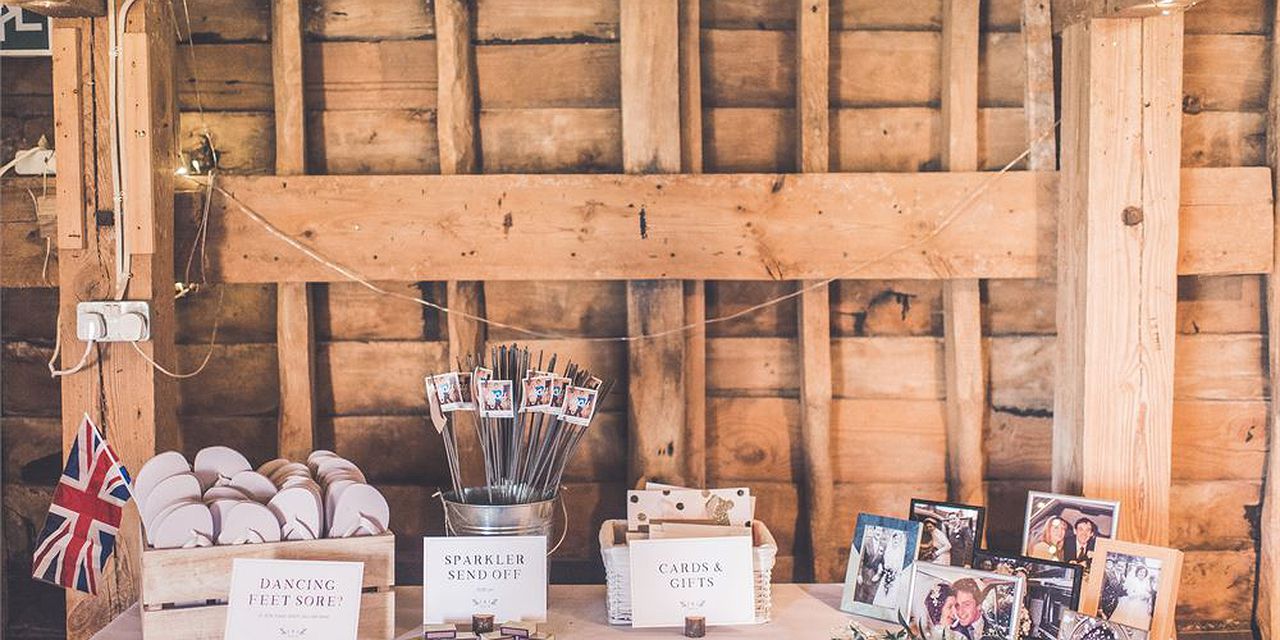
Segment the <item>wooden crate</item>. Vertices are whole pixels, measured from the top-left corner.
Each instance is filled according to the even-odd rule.
[[[394,535],[389,533],[378,536],[182,549],[145,549],[142,555],[142,621],[144,638],[164,638],[168,640],[219,640],[223,638],[233,560],[237,558],[364,562],[363,587],[358,637],[363,638],[391,638],[394,634]]]

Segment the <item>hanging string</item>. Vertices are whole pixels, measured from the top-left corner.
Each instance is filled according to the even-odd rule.
[[[215,191],[270,234],[307,257],[343,277],[376,293],[418,304],[445,314],[450,314],[488,326],[505,329],[536,338],[553,339],[570,339],[582,342],[633,342],[656,339],[734,320],[783,303],[809,292],[823,288],[839,280],[849,278],[866,268],[906,251],[931,241],[953,224],[964,212],[996,182],[1030,154],[1035,145],[1055,131],[1060,119],[1038,136],[1019,154],[1000,168],[945,212],[938,224],[927,233],[875,256],[855,263],[838,275],[817,281],[789,292],[734,312],[660,331],[620,336],[598,337],[585,337],[546,332],[490,319],[458,309],[453,309],[429,300],[385,289],[366,278],[358,272],[331,259],[280,229],[259,212],[222,187],[214,187],[210,180],[210,191]]]

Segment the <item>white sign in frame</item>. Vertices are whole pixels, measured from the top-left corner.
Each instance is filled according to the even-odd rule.
[[[310,640],[356,640],[358,630],[364,564],[359,562],[312,561],[258,559],[234,559],[224,637],[228,640],[275,640],[285,638],[306,638]]]
[[[423,624],[469,622],[475,613],[493,614],[495,619],[528,622],[542,622],[546,620],[547,592],[547,536],[473,536],[469,537],[425,537],[423,551]]]
[[[755,622],[752,538],[748,536],[733,537],[635,540],[630,542],[630,583],[632,627],[682,626],[686,616],[703,616],[707,625],[751,624]]]

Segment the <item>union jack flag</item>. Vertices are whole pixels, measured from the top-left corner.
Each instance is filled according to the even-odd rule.
[[[43,529],[37,541],[33,563],[33,578],[96,595],[98,579],[114,549],[123,508],[131,496],[131,483],[128,472],[86,413],[68,456],[66,465],[56,488]]]

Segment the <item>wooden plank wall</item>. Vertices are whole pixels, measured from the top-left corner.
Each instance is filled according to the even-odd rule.
[[[1172,543],[1188,550],[1180,624],[1187,630],[1246,629],[1252,605],[1256,513],[1267,447],[1261,277],[1182,277],[1177,315]],[[904,513],[910,496],[947,496],[942,286],[935,281],[839,281],[829,288],[834,501],[826,554],[842,558],[858,511]],[[474,39],[481,172],[623,172],[618,1],[617,0],[480,0]],[[417,536],[440,528],[432,492],[446,478],[437,439],[428,436],[419,377],[446,366],[450,351],[448,324],[438,314],[346,284],[314,286],[316,441],[360,461],[393,502],[400,581],[420,579]],[[311,173],[438,173],[436,22],[426,3],[404,0],[317,0],[303,3],[306,166]],[[832,0],[829,19],[829,171],[929,171],[941,169],[942,1]],[[798,511],[802,470],[798,308],[790,301],[754,315],[708,327],[706,345],[706,473],[709,484],[750,484],[781,546],[777,578],[791,579],[804,515]],[[796,3],[791,0],[701,0],[701,161],[706,172],[795,171],[800,167],[796,123]],[[595,432],[569,474],[572,533],[552,572],[558,580],[598,579],[601,571],[593,534],[600,519],[621,515],[627,468],[627,348],[572,339],[627,331],[625,282],[491,283],[482,284],[482,308],[490,318],[569,336],[530,344],[572,355],[619,379]],[[990,542],[1000,547],[1015,545],[1026,490],[1049,486],[1055,296],[1052,282],[990,280],[982,283],[982,328],[990,366],[985,478],[992,509]],[[4,556],[13,606],[6,635],[61,625],[61,595],[26,581],[30,541],[43,516],[58,463],[58,392],[42,368],[52,347],[56,295],[50,289],[5,289],[3,303]],[[207,0],[190,3],[194,48],[179,48],[183,148],[198,146],[197,87],[226,172],[271,173],[276,165],[270,3],[265,0]],[[1263,165],[1272,8],[1266,0],[1213,0],[1186,15],[1183,166]],[[226,286],[218,347],[205,375],[180,384],[183,450],[224,442],[267,460],[276,450],[279,395],[275,286]],[[1026,147],[1021,0],[989,0],[980,7],[977,152],[979,167],[998,167]],[[19,255],[24,268],[0,274],[4,286],[36,287],[43,249],[24,182],[6,180],[2,204],[6,268]],[[4,75],[4,150],[11,152],[10,132],[21,131],[24,147],[51,125],[47,68]],[[182,370],[195,366],[210,332],[218,286],[177,301]],[[706,316],[722,315],[794,289],[793,282],[711,282],[705,283]],[[445,282],[385,284],[445,303]],[[495,327],[490,342],[523,337]]]

